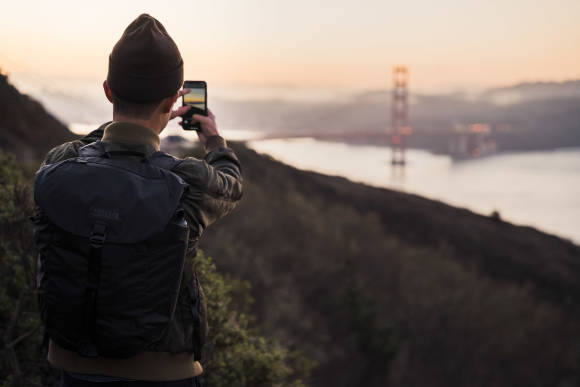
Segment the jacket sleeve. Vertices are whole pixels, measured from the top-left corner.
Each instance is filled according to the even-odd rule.
[[[231,211],[237,204],[243,195],[243,181],[241,165],[233,150],[227,147],[225,140],[219,136],[212,136],[207,139],[205,150],[207,153],[203,159],[188,157],[174,167],[172,171],[181,177],[189,186],[182,201],[183,206],[193,232],[197,231],[198,235],[208,226]],[[199,224],[200,230],[193,230],[195,224]]]

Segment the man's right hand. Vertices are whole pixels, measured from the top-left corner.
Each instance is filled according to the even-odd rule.
[[[208,116],[205,116],[197,114],[192,115],[192,121],[199,122],[201,129],[197,132],[199,139],[203,146],[205,146],[208,137],[212,136],[219,135],[217,128],[217,125],[215,119],[215,115],[208,108]]]

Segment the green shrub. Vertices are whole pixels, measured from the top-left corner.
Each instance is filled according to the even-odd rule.
[[[247,386],[303,386],[301,380],[293,380],[294,368],[300,369],[301,374],[306,374],[312,366],[306,358],[296,353],[290,353],[274,341],[261,336],[251,327],[252,318],[232,306],[232,300],[236,295],[233,290],[243,288],[243,295],[237,297],[248,300],[249,294],[247,286],[239,286],[239,282],[226,278],[218,273],[212,260],[199,251],[195,260],[196,270],[207,298],[209,331],[209,336],[205,349],[203,382],[207,385],[236,387]]]
[[[25,179],[25,172],[12,156],[0,153],[0,341],[0,385],[14,385],[31,386],[50,385],[56,381],[55,373],[50,370],[40,351],[42,340],[42,330],[36,306],[35,288],[34,257],[32,238],[32,227],[29,217],[32,213],[33,207],[30,182]]]

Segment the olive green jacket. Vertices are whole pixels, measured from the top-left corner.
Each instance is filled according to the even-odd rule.
[[[50,340],[48,358],[52,365],[70,372],[105,375],[142,380],[177,380],[199,375],[202,371],[200,360],[201,352],[207,333],[206,307],[204,294],[195,273],[193,263],[199,239],[204,229],[233,209],[241,198],[243,182],[241,167],[238,159],[232,149],[228,148],[224,139],[219,136],[212,136],[207,139],[204,159],[186,157],[173,167],[172,172],[181,177],[189,186],[182,198],[182,204],[190,230],[190,241],[183,278],[174,319],[161,341],[151,346],[150,351],[139,354],[133,358],[125,359],[86,358],[65,349]],[[43,164],[50,164],[78,156],[78,150],[83,146],[101,139],[106,150],[130,150],[143,152],[148,155],[158,151],[160,142],[158,134],[146,127],[127,122],[110,122],[103,125],[83,138],[57,146],[48,153]]]

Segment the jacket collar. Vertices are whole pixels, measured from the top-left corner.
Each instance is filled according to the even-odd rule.
[[[88,134],[79,139],[85,145],[89,144],[91,143],[102,139],[104,128],[109,125],[112,121],[110,121],[105,123],[98,127],[98,129],[94,130]]]
[[[130,122],[120,121],[114,121],[105,126],[102,139],[103,142],[118,143],[125,144],[131,146],[143,146],[152,152],[159,151],[160,143],[159,135],[150,128]]]

